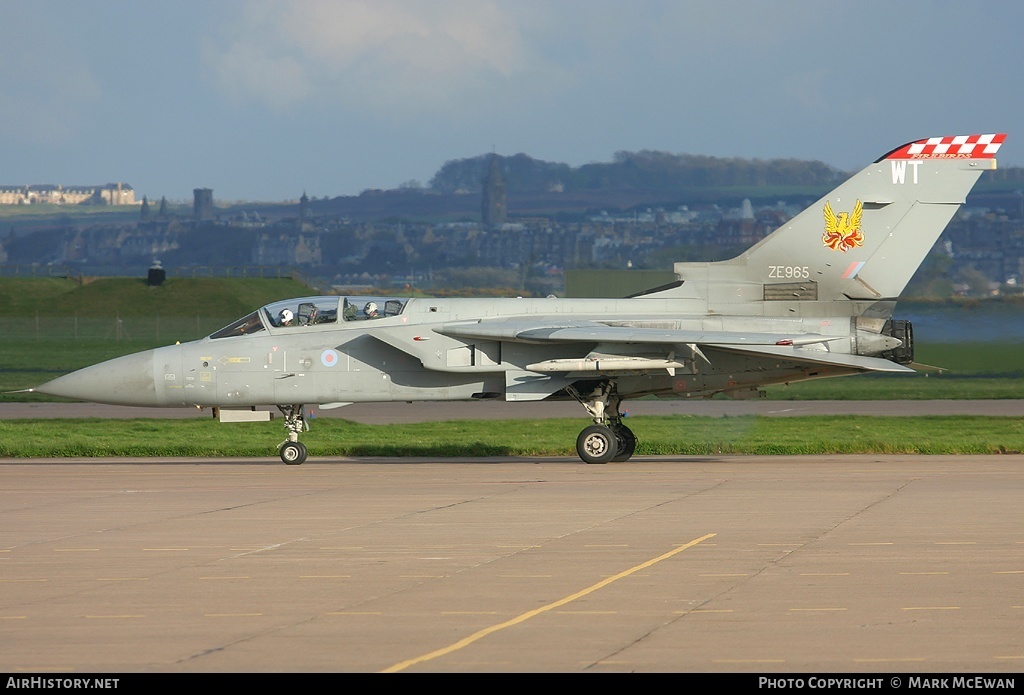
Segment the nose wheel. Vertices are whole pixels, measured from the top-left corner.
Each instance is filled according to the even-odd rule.
[[[300,465],[306,460],[308,452],[306,446],[298,441],[293,442],[290,441],[283,443],[280,449],[280,456],[283,462],[288,465]]]
[[[300,465],[306,460],[308,452],[306,446],[298,441],[299,432],[308,431],[308,426],[304,417],[304,407],[300,405],[290,405],[282,406],[277,406],[284,417],[285,428],[288,432],[287,439],[278,446],[281,460],[288,465]]]

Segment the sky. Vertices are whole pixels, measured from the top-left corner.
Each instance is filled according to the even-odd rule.
[[[268,202],[358,194],[367,189],[426,184],[447,161],[489,154],[519,155],[572,165],[613,161],[616,153],[646,150],[720,157],[807,159],[855,171],[906,142],[934,136],[1008,132],[999,166],[1024,166],[1024,94],[1018,74],[1024,62],[1024,3],[1014,0],[126,0],[0,0],[0,185],[128,183],[142,199],[191,202],[193,188],[211,188],[216,203]]]

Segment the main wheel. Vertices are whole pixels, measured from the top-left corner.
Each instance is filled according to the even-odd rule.
[[[612,460],[619,450],[618,440],[611,428],[603,425],[592,425],[585,428],[578,437],[576,446],[579,457],[587,464],[603,464]]]
[[[614,462],[621,462],[629,460],[633,454],[635,450],[637,442],[635,435],[627,426],[621,425],[612,429],[616,436],[618,444],[617,451],[611,460]]]
[[[308,452],[306,446],[300,442],[297,441],[293,442],[287,442],[283,444],[280,450],[280,456],[283,462],[288,465],[300,465],[306,460]]]

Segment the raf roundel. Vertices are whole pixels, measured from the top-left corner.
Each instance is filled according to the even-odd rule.
[[[333,367],[337,365],[339,358],[338,353],[332,349],[328,349],[323,352],[321,356],[321,362],[326,367]]]

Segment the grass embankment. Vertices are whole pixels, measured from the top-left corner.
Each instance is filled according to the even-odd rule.
[[[1024,452],[1024,422],[1017,418],[967,417],[809,417],[791,418],[749,417],[719,418],[679,415],[634,417],[628,421],[638,438],[637,455],[703,456],[729,454],[794,455],[829,454],[967,454],[982,455]],[[280,422],[223,424],[212,419],[132,420],[13,421],[0,422],[0,457],[70,457],[137,456],[274,457],[276,444],[285,437]],[[301,436],[313,457],[351,456],[424,457],[485,456],[575,456],[574,443],[584,420],[569,419],[422,423],[399,425],[366,425],[333,418],[314,420],[310,431]]]
[[[308,286],[290,279],[238,278],[229,280],[205,278],[169,279],[160,287],[149,287],[143,278],[103,278],[85,282],[56,277],[22,279],[0,278],[0,393],[31,387],[83,367],[126,354],[203,337],[267,303],[278,300],[315,294]],[[31,401],[58,400],[34,394],[6,394],[3,400]]]
[[[36,316],[63,318],[146,318],[160,315],[167,317],[193,317],[238,318],[268,302],[311,294],[310,288],[299,282],[285,278],[169,278],[162,286],[150,287],[144,278],[102,278],[78,280],[58,277],[40,278],[0,278],[0,318],[32,319]]]

